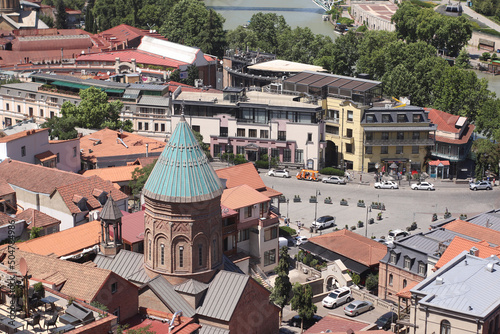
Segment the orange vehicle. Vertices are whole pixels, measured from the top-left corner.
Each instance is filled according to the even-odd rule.
[[[315,170],[310,170],[302,169],[296,176],[298,180],[304,180],[315,181],[319,181],[319,172]]]

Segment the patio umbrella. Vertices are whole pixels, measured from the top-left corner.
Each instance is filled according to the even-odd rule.
[[[392,169],[396,169],[399,167],[393,162],[389,167]]]

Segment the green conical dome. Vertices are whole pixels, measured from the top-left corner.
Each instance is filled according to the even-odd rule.
[[[167,144],[159,158],[146,183],[143,192],[144,196],[157,200],[166,202],[183,203],[199,202],[212,199],[221,195],[223,191],[223,187],[219,178],[210,164],[205,154],[199,145],[190,127],[182,116],[180,121],[174,130]]]

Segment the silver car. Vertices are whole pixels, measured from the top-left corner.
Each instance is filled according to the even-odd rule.
[[[477,181],[477,182],[469,184],[470,188],[470,190],[475,190],[473,191],[480,190],[492,190],[492,184],[488,181]]]
[[[344,307],[344,313],[349,316],[357,316],[357,315],[373,309],[373,302],[356,300],[351,302],[351,303]]]
[[[330,176],[322,179],[322,182],[325,183],[343,184],[346,184],[346,182],[344,178],[337,176]]]
[[[375,188],[380,189],[397,189],[399,188],[397,183],[393,181],[382,181],[380,182],[376,182],[374,185]]]

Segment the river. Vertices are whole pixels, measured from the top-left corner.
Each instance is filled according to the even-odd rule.
[[[496,75],[496,76],[485,72],[477,71],[479,70],[475,70],[473,71],[477,74],[478,78],[485,78],[488,82],[488,89],[496,93],[497,98],[500,98],[500,75]]]
[[[334,33],[332,25],[326,21],[322,21],[322,17],[324,10],[317,6],[310,0],[238,0],[204,0],[206,6],[213,9],[222,15],[226,20],[224,26],[225,29],[233,29],[240,25],[246,24],[251,18],[253,14],[260,12],[266,13],[273,12],[284,17],[287,23],[293,28],[298,26],[303,27],[309,27],[313,33],[326,35],[335,39],[338,35]]]

